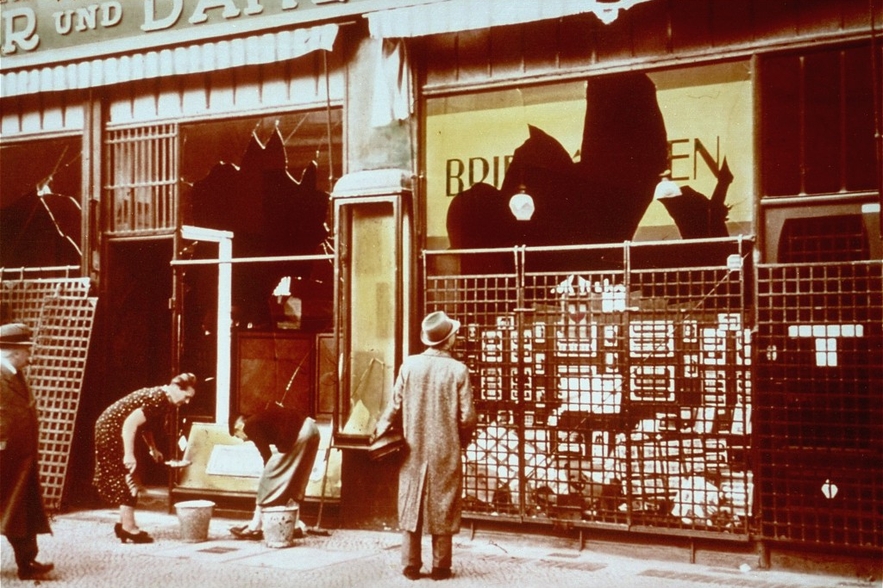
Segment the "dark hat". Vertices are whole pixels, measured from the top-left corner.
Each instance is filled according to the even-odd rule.
[[[424,318],[422,324],[421,341],[426,345],[432,347],[442,344],[460,328],[460,322],[447,316],[444,311],[437,311],[429,314]]]
[[[11,323],[0,326],[0,347],[13,347],[28,346],[32,345],[32,332],[29,327],[22,323]]]

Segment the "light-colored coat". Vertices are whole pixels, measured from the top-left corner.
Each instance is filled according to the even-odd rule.
[[[460,530],[462,488],[461,435],[468,436],[476,425],[476,415],[467,367],[445,351],[430,348],[421,354],[411,356],[403,362],[396,380],[392,399],[377,425],[376,431],[381,435],[397,417],[401,415],[403,432],[408,448],[399,476],[398,501],[399,524],[402,531],[416,532],[422,498],[423,532],[434,535],[454,534]]]

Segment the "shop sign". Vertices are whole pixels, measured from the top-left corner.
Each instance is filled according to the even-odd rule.
[[[0,0],[0,53],[3,57],[0,68],[8,69],[138,50],[223,36],[235,35],[356,15],[427,0],[79,0]]]

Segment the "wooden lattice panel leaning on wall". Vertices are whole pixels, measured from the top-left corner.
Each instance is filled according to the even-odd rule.
[[[35,331],[35,343],[26,377],[37,402],[39,417],[39,462],[44,502],[48,511],[56,511],[60,506],[70,454],[77,411],[81,392],[97,299],[89,296],[89,280],[80,278],[4,280],[2,286],[5,320],[23,321]]]
[[[38,403],[40,431],[39,441],[40,447],[39,460],[44,502],[49,511],[57,510],[61,501],[73,438],[74,428],[81,392],[97,299],[86,297],[55,297],[46,299],[28,373],[29,383]]]
[[[44,302],[48,297],[57,296],[68,296],[84,298],[88,295],[91,281],[87,278],[70,278],[66,277],[50,278],[25,278],[21,276],[29,270],[11,270],[7,268],[0,268],[0,275],[2,282],[3,322],[22,322],[29,326],[34,332],[38,330]]]

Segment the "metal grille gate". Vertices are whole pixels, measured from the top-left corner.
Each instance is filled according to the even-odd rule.
[[[754,442],[757,449],[761,533],[766,537],[778,540],[878,549],[883,548],[883,262],[864,262],[758,266],[756,406]]]
[[[463,322],[463,336],[457,352],[470,368],[480,421],[475,440],[465,451],[464,492],[468,516],[632,529],[747,538],[753,510],[753,475],[750,468],[751,352],[747,315],[751,290],[746,289],[750,244],[738,239],[690,243],[475,251],[424,252],[425,312],[442,309]]]
[[[97,299],[89,296],[89,278],[47,277],[44,272],[37,278],[25,278],[24,273],[31,270],[2,270],[2,302],[11,320],[23,322],[34,330],[35,341],[27,374],[27,379],[36,400],[39,416],[39,468],[45,507],[51,511],[58,510],[62,498],[91,334]]]
[[[109,234],[121,236],[163,234],[174,231],[177,225],[178,179],[179,158],[178,145],[178,126],[174,124],[159,125],[109,130],[105,144],[105,167],[104,176],[108,180],[103,190],[105,198],[104,218],[104,230]]]

